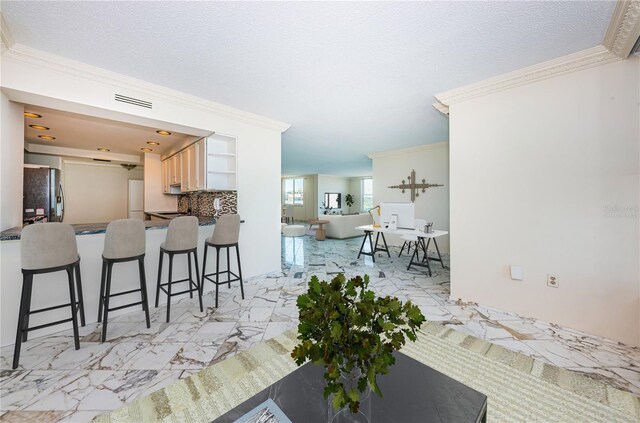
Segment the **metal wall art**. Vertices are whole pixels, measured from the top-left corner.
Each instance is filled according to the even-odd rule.
[[[405,180],[402,180],[402,184],[388,187],[394,189],[401,189],[403,194],[406,190],[410,190],[411,196],[411,202],[415,202],[415,198],[419,196],[419,189],[423,194],[427,188],[442,186],[445,186],[441,184],[434,184],[426,183],[425,179],[422,179],[422,183],[416,183],[415,170],[412,170],[410,176],[408,176],[408,183],[405,182]]]

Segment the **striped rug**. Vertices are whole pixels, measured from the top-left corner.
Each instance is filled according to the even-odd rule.
[[[540,362],[524,355],[459,332],[434,322],[427,322],[422,328],[417,342],[407,344],[401,352],[488,396],[488,422],[640,422],[640,397],[618,390],[580,374]],[[214,365],[200,372],[135,401],[125,407],[97,417],[95,422],[209,422],[243,402],[297,368],[289,354],[296,343],[296,332],[292,330]]]

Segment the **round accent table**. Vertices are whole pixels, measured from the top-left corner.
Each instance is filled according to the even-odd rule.
[[[330,221],[318,219],[310,219],[308,222],[310,226],[309,228],[314,225],[318,225],[318,228],[316,230],[316,240],[321,241],[325,240],[325,230],[323,226],[323,225],[331,223],[330,222]]]

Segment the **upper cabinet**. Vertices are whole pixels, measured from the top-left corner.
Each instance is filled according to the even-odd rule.
[[[169,166],[169,181],[170,185],[177,185],[181,184],[181,165],[180,156],[181,155],[177,154],[167,159],[169,162],[168,168]]]
[[[162,179],[163,193],[167,194],[170,193],[170,183],[169,164],[169,160],[165,160],[163,161],[162,162]]]
[[[216,134],[202,139],[177,153],[167,159],[163,160],[163,189],[165,193],[180,193],[203,190],[224,191],[237,189],[236,164],[236,138]]]
[[[195,144],[196,148],[196,157],[197,169],[195,174],[196,176],[196,190],[206,190],[206,162],[207,150],[206,152],[207,144],[206,139],[202,139]]]
[[[236,149],[236,138],[215,134],[207,138],[207,155],[206,166],[207,170],[206,177],[206,189],[211,190],[237,190],[236,166],[237,162]]]

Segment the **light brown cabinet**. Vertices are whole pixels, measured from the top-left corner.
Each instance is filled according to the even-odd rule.
[[[169,172],[169,160],[166,160],[162,161],[162,179],[163,193],[167,194],[170,193]]]
[[[170,185],[177,185],[181,184],[181,165],[180,156],[181,155],[177,154],[168,159],[169,163],[169,181]]]

